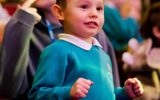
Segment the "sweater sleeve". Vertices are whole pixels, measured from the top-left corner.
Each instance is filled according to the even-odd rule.
[[[39,64],[34,79],[33,84],[28,96],[30,100],[51,100],[49,99],[56,100],[63,100],[67,98],[70,98],[70,90],[71,86],[65,86],[64,84],[65,74],[66,68],[68,64],[67,56],[65,52],[55,48],[46,48],[43,52],[40,58]]]
[[[115,90],[116,100],[130,100],[130,99],[125,92],[124,88],[120,87],[119,87],[115,88]]]
[[[6,26],[4,34],[4,37],[1,51],[0,52],[0,96],[3,97],[12,98],[16,96],[19,92],[24,81],[27,77],[26,75],[28,62],[29,44],[30,40],[30,36],[32,32],[34,25],[36,21],[34,17],[28,13],[20,9],[15,12],[11,19]]]

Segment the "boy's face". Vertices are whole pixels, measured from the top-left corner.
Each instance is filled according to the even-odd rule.
[[[103,0],[66,0],[67,7],[62,10],[63,14],[63,20],[64,31],[67,33],[75,35],[83,39],[88,38],[97,34],[102,28],[104,21],[104,4]]]

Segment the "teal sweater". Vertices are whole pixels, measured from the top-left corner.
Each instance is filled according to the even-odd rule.
[[[69,100],[71,99],[70,94],[70,90],[72,86],[77,79],[81,77],[82,78],[89,79],[95,83],[91,86],[91,87],[87,95],[83,100],[112,100],[119,99],[123,100],[127,99],[127,97],[124,92],[123,88],[114,89],[111,67],[111,62],[108,55],[99,47],[97,46],[92,46],[91,50],[88,51],[81,48],[77,46],[63,40],[58,40],[46,48],[43,52],[41,56],[40,61],[34,80],[32,88],[29,93],[29,99],[34,100]]]

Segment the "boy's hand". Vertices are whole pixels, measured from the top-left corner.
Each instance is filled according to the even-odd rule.
[[[138,97],[142,95],[144,90],[143,89],[143,88],[140,82],[137,78],[130,78],[126,80],[125,83],[124,87],[126,92],[130,98],[134,98]]]
[[[37,0],[26,0],[22,6],[19,6],[19,8],[27,12],[28,13],[33,15],[37,21],[38,23],[41,19],[41,16],[37,13],[37,9],[30,6]]]
[[[83,98],[87,96],[85,95],[87,95],[91,85],[93,85],[93,82],[90,80],[89,80],[82,78],[78,78],[74,84],[73,85],[70,91],[70,93],[71,97],[76,98]]]

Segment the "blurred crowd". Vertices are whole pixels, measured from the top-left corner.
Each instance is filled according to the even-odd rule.
[[[160,34],[160,0],[104,0],[105,2],[104,12],[105,16],[105,22],[102,31],[103,34],[101,34],[95,37],[99,40],[106,52],[110,57],[112,62],[113,68],[114,83],[115,87],[123,86],[124,80],[130,77],[136,77],[141,80],[144,90],[144,94],[140,97],[134,100],[160,100]],[[63,32],[63,30],[60,23],[51,12],[51,7],[56,0],[37,0],[32,4],[28,5],[24,5],[25,0],[0,0],[0,98],[12,98],[24,100],[32,83],[33,77],[35,73],[37,64],[38,64],[38,59],[42,50],[56,39],[56,35],[61,32]]]

